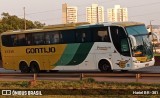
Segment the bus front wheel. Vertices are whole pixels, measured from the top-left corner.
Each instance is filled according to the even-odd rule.
[[[98,65],[99,70],[102,72],[112,72],[110,63],[109,62],[105,60],[101,60]]]
[[[40,72],[40,70],[39,66],[37,62],[31,62],[30,67],[32,73],[36,73]]]
[[[21,62],[19,68],[20,69],[22,73],[29,73],[30,72],[30,68],[28,66],[26,62]]]

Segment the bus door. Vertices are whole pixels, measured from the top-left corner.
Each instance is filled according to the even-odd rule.
[[[112,49],[113,47],[112,60],[114,69],[122,69],[127,67],[126,65],[129,61],[130,51],[129,47],[128,40],[127,36],[123,28],[121,27],[115,26],[111,26],[110,29],[111,36],[113,45]]]

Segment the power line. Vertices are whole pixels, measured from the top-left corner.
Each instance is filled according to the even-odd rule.
[[[53,10],[48,10],[36,12],[31,13],[27,13],[26,15],[30,15],[35,14],[44,13],[56,11],[63,10],[61,9],[57,9]],[[85,4],[83,5],[75,5],[78,6],[83,7],[89,4]],[[116,1],[118,0],[112,0],[112,2]],[[106,1],[102,2],[99,3],[105,3]],[[22,15],[17,15],[20,16],[24,16]],[[109,3],[111,3],[110,1]],[[97,1],[98,1],[99,0],[97,0]]]
[[[26,14],[27,16],[27,17],[31,15],[43,13],[54,12],[56,12],[61,10],[63,9],[57,9],[53,10],[49,10],[36,12]],[[143,4],[134,6],[126,7],[128,8],[132,8],[143,7],[148,5],[152,6],[150,5],[155,5],[160,4],[160,2],[156,2],[148,4]],[[131,16],[128,18],[137,17],[153,14],[157,14],[160,12],[153,12],[155,13],[151,12],[153,13],[147,13],[133,16]],[[85,14],[78,14],[78,16],[83,16],[87,14]],[[57,17],[59,18],[53,18],[56,19],[61,19],[61,17]],[[104,3],[107,1],[101,2],[97,1],[100,3]],[[83,7],[83,5],[79,5],[77,6]],[[78,11],[82,11],[83,12],[82,10],[78,10]],[[107,11],[104,11],[105,14]],[[113,2],[113,0],[111,1]],[[87,5],[86,3],[85,5]],[[114,0],[115,1],[117,0]],[[111,2],[110,1],[110,3],[111,3]],[[46,20],[46,19],[45,18],[45,20]]]
[[[26,16],[30,15],[42,13],[53,12],[54,11],[63,10],[61,9],[56,9],[54,10],[50,10],[42,11],[30,13],[25,14],[28,15]],[[154,3],[146,4],[134,6],[128,7],[126,8],[130,8],[141,7],[149,5],[152,5],[159,4],[160,2],[156,2]],[[107,1],[101,2],[100,2],[97,0],[99,3],[105,3]],[[83,7],[83,5],[76,5],[79,6]],[[114,1],[118,1],[116,0],[111,0]],[[22,15],[17,15],[20,16],[24,16]],[[103,11],[106,12],[108,11]],[[109,3],[111,3],[110,1]],[[87,5],[86,3],[85,5]]]
[[[37,12],[25,14],[27,15],[31,15],[35,14],[44,13],[50,12],[53,11],[51,12],[55,11],[60,10],[62,9],[58,9],[54,10],[50,10]]]

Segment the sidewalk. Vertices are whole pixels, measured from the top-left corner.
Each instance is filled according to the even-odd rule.
[[[147,67],[135,70],[131,71],[132,72],[140,72],[143,71],[141,72],[152,73],[160,73],[160,66],[149,66],[151,67]],[[0,68],[0,73],[19,73],[20,71],[21,70],[16,71],[12,70],[5,70],[4,68]]]

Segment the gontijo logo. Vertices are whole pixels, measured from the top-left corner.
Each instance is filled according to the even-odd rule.
[[[27,48],[26,51],[27,54],[42,53],[55,53],[56,50],[55,47],[49,47],[47,48]]]

